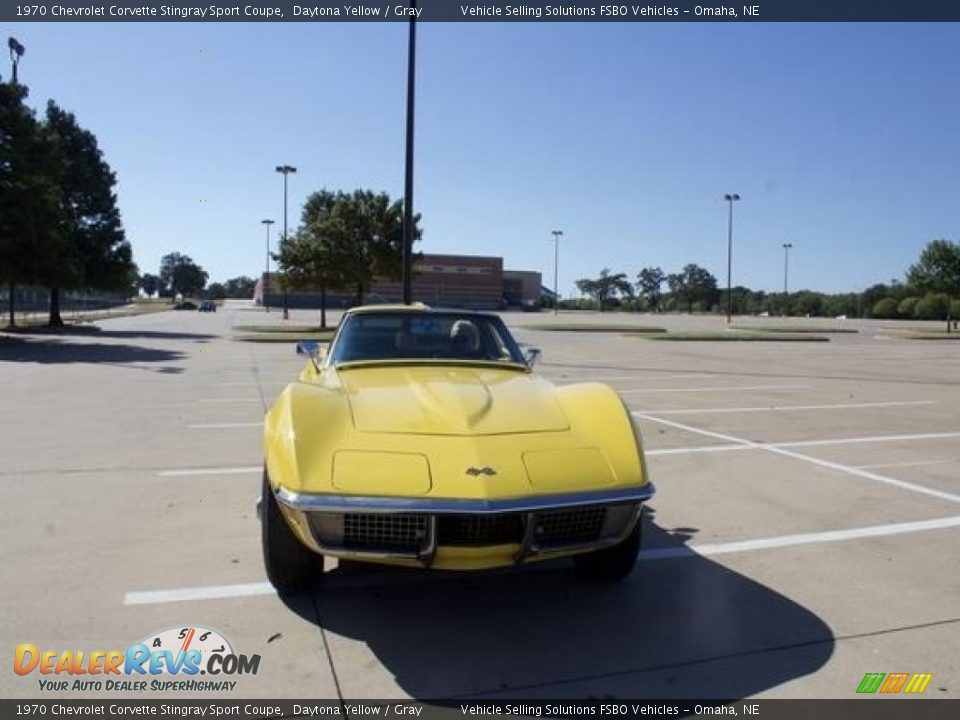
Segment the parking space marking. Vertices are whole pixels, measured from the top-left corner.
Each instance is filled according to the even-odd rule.
[[[278,379],[274,380],[262,378],[257,378],[244,381],[222,382],[208,384],[207,387],[249,387],[253,385],[260,384],[274,385],[287,384],[294,381],[290,378],[282,380]]]
[[[642,562],[672,559],[679,559],[784,548],[812,544],[819,544],[945,529],[960,527],[960,515],[937,519],[871,526],[832,531],[788,535],[744,541],[641,550],[638,560]],[[268,582],[145,591],[126,592],[123,601],[124,605],[144,605],[268,595],[276,593]],[[335,584],[327,585],[328,589],[348,588],[369,582],[367,577],[342,578]],[[443,580],[440,575],[430,578],[435,581]],[[419,582],[426,577],[421,575],[415,579]],[[404,579],[412,579],[413,575],[406,575]],[[532,572],[543,571],[531,568]]]
[[[218,429],[233,428],[256,427],[262,427],[263,422],[238,422],[236,423],[220,423],[198,424],[191,424],[187,426],[190,429]]]
[[[261,398],[257,397],[246,397],[242,398],[234,398],[212,399],[200,399],[199,403],[223,403],[246,402],[261,402]]]
[[[960,527],[960,515],[930,520],[908,522],[811,533],[796,534],[745,541],[654,549],[641,551],[640,560],[656,560],[688,557],[698,555],[705,556],[790,547],[802,545],[844,541],[925,531]]]
[[[633,413],[635,416],[679,429],[732,443],[741,445],[745,448],[756,449],[809,463],[830,469],[868,479],[951,502],[960,502],[960,496],[874,473],[858,468],[837,463],[790,451],[783,448],[790,447],[835,444],[860,441],[864,439],[851,439],[836,441],[808,441],[800,443],[788,443],[766,444],[702,429],[649,415],[640,413]],[[960,433],[929,434],[925,437],[960,437]]]
[[[756,385],[752,386],[720,386],[672,388],[651,388],[618,390],[617,392],[621,394],[634,393],[647,393],[670,392],[678,393],[689,392],[732,392],[766,390],[803,389],[809,389],[813,386],[807,385]]]
[[[864,465],[854,466],[861,469],[889,468],[904,467],[927,466],[933,465],[946,464],[957,462],[956,460],[922,460],[920,461],[912,461],[892,463],[888,463]]]
[[[141,605],[227,598],[275,594],[274,588],[267,582],[176,589],[172,590],[133,592],[126,593],[123,601],[123,605]]]
[[[639,412],[650,412],[659,415],[692,414],[709,414],[763,412],[804,411],[815,410],[850,409],[861,409],[887,407],[918,406],[939,404],[934,400],[918,400],[916,401],[898,401],[863,403],[848,403],[817,405],[756,406],[752,407],[728,408],[706,408],[684,409],[652,410]]]
[[[196,468],[176,470],[169,470],[159,471],[157,475],[166,477],[181,476],[225,475],[236,474],[246,474],[254,472],[261,472],[264,466],[238,466],[232,467]]]
[[[673,374],[665,375],[645,374],[614,376],[551,376],[545,374],[541,376],[553,382],[564,381],[564,382],[603,381],[646,380],[655,381],[669,379],[700,379],[714,377],[714,374],[704,373],[684,373],[682,374]]]
[[[944,439],[951,439],[960,437],[960,432],[931,433],[873,436],[862,437],[764,443],[758,443],[750,441],[738,441],[734,444],[678,447],[648,450],[644,453],[648,456],[679,454],[736,451],[744,451],[768,448],[790,448],[870,443],[914,441]],[[647,417],[646,413],[635,411],[631,413],[637,417]]]

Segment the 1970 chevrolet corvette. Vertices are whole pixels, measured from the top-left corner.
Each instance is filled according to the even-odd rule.
[[[533,352],[526,358],[498,315],[410,306],[365,306],[346,312],[328,350],[303,342],[297,349],[310,357],[298,381],[287,386],[264,419],[265,468],[260,511],[264,559],[269,579],[282,594],[305,589],[322,576],[323,556],[439,569],[466,570],[495,568],[544,559],[574,555],[578,571],[588,578],[617,580],[633,569],[640,544],[642,504],[653,496],[654,486],[648,479],[638,427],[619,396],[605,384],[587,383],[558,387],[532,373]]]

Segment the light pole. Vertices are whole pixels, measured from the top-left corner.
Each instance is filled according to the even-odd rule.
[[[563,234],[563,230],[553,230],[551,232],[553,236],[555,245],[554,281],[554,305],[555,315],[558,314],[559,308],[558,270],[559,248],[559,239]]]
[[[270,227],[275,221],[271,219],[265,219],[261,221],[266,227],[266,271],[264,277],[262,292],[262,301],[266,312],[269,312],[268,298],[269,284],[270,260]]]
[[[297,172],[297,168],[289,165],[276,166],[276,171],[283,174],[284,178],[284,191],[283,240],[287,240],[288,227],[287,229],[288,189],[288,175]],[[288,311],[287,294],[286,288],[284,283],[283,292],[283,319],[288,319],[289,315]]]
[[[412,304],[412,245],[414,238],[413,207],[413,168],[414,134],[415,77],[416,21],[412,11],[409,22],[408,47],[406,125],[404,206],[402,242],[402,282],[403,304]],[[416,10],[416,0],[410,0],[410,10]]]
[[[727,286],[727,306],[726,321],[728,325],[731,321],[732,305],[731,285],[732,271],[732,238],[733,216],[733,203],[741,199],[738,193],[729,193],[724,195],[724,200],[728,202],[729,206],[728,223],[728,241]]]
[[[19,61],[25,51],[24,46],[11,36],[8,39],[8,46],[10,54],[12,68],[11,81],[14,85],[18,84],[18,79],[17,70]]]
[[[784,291],[785,297],[788,293],[788,256],[789,250],[793,247],[792,243],[783,243],[784,255]]]

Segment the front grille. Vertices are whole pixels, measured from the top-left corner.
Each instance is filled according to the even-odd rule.
[[[427,531],[427,516],[416,514],[395,514],[391,513],[373,514],[348,513],[344,515],[344,524],[343,547],[353,550],[380,552],[397,552],[415,554],[419,552],[424,544]]]
[[[536,514],[535,542],[540,546],[562,546],[593,542],[599,539],[606,519],[606,507],[596,507],[574,508],[545,511]]]
[[[438,522],[439,544],[450,546],[476,546],[521,543],[524,529],[523,515],[516,513],[486,515],[458,515],[440,516]]]

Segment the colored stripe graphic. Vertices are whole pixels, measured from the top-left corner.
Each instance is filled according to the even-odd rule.
[[[871,694],[876,692],[885,677],[885,673],[866,673],[857,688],[856,693]]]
[[[886,679],[879,691],[881,693],[899,693],[908,679],[909,673],[892,673],[888,674]]]
[[[932,678],[932,673],[914,673],[911,677],[903,691],[905,693],[923,693]]]
[[[880,673],[866,673],[857,687],[856,692],[862,694],[873,694],[878,692],[885,694],[907,693],[916,694],[923,693],[932,679],[932,673],[907,673],[899,672],[890,674]]]

